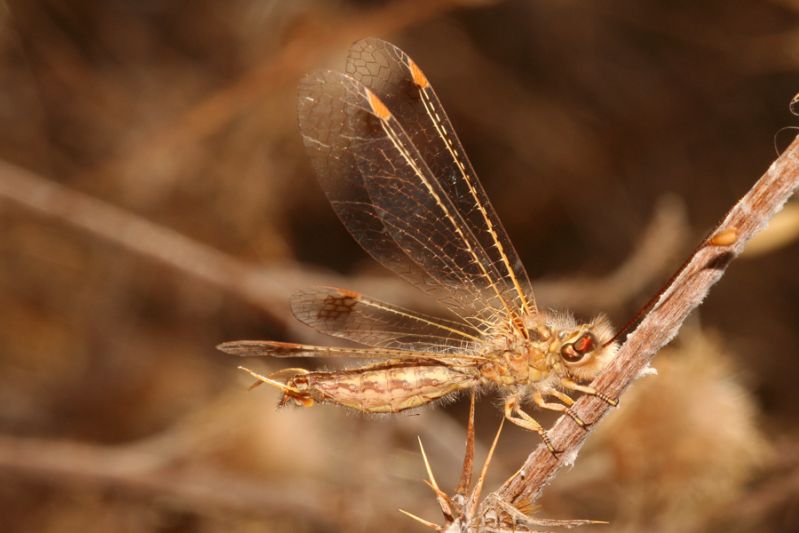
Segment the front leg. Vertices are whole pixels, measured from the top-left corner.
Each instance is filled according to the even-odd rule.
[[[535,391],[532,396],[534,402],[539,408],[550,410],[568,415],[577,425],[584,429],[586,429],[588,425],[573,411],[567,406],[557,403],[551,402],[547,402],[540,391]],[[574,403],[567,395],[554,391],[547,391],[547,395],[556,396],[560,399],[561,395],[571,401],[570,405]]]
[[[618,406],[619,402],[618,398],[612,398],[605,394],[598,391],[592,387],[581,385],[567,378],[561,378],[560,383],[564,388],[597,397],[608,404],[614,407]]]
[[[551,396],[556,398],[562,402],[568,407],[574,406],[575,400],[571,398],[571,397],[564,393],[555,389],[547,389],[544,394],[546,396]]]
[[[538,433],[544,443],[552,454],[557,457],[560,452],[555,449],[550,440],[546,431],[540,423],[520,408],[518,399],[514,396],[510,396],[505,400],[504,409],[504,415],[507,420],[525,429]]]

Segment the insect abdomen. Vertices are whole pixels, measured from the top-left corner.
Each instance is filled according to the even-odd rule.
[[[307,380],[306,391],[315,401],[334,403],[362,411],[374,413],[390,413],[418,407],[441,398],[449,394],[476,384],[478,380],[466,371],[448,366],[433,364],[421,364],[417,361],[390,361],[376,365],[333,373],[325,372],[314,372],[295,378],[297,382],[287,384],[299,388],[303,386],[302,381]]]

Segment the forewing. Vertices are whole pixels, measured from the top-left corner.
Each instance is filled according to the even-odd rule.
[[[408,55],[394,45],[378,39],[370,38],[356,42],[349,51],[346,72],[374,92],[398,120],[441,188],[498,271],[502,281],[515,290],[514,304],[524,313],[535,313],[536,306],[528,275],[501,222],[493,208],[438,98],[426,77]]]
[[[250,340],[224,342],[216,347],[221,351],[234,355],[245,357],[270,357],[281,358],[304,357],[319,357],[375,360],[373,359],[431,360],[446,362],[456,361],[460,363],[482,360],[482,357],[465,353],[457,353],[445,354],[430,352],[401,350],[384,348],[361,348],[331,347],[272,341]]]
[[[292,311],[297,319],[320,332],[369,346],[418,351],[476,353],[480,346],[480,332],[465,323],[428,316],[372,299],[353,291],[330,287],[318,287],[295,293],[291,299]]]
[[[516,304],[517,292],[505,283],[495,263],[487,254],[426,164],[411,140],[386,106],[360,82],[340,73],[323,71],[306,78],[300,88],[300,123],[306,144],[320,174],[320,179],[341,219],[365,249],[386,265],[402,275],[412,271],[425,274],[420,280],[415,274],[407,278],[424,289],[437,288],[444,290],[443,302],[473,324],[483,326],[488,323],[514,324],[521,310]],[[346,171],[347,188],[336,177],[342,170]],[[378,219],[382,226],[372,222],[363,223],[366,216]],[[407,258],[398,257],[396,251],[404,252]],[[336,139],[335,131],[340,133],[340,141]],[[361,174],[358,181],[355,169]]]
[[[344,86],[336,78],[329,80],[333,73],[315,72],[305,77],[299,85],[298,106],[299,123],[303,141],[319,182],[338,217],[358,243],[378,261],[425,292],[436,294],[438,288],[434,280],[428,277],[424,270],[410,260],[387,231],[370,198],[354,156],[351,145],[353,133],[350,124],[351,107],[347,102]]]

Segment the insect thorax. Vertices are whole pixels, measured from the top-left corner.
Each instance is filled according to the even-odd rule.
[[[502,388],[507,387],[519,387],[533,385],[548,380],[555,370],[555,366],[550,349],[551,340],[540,337],[539,332],[530,332],[529,339],[504,339],[500,342],[501,348],[487,355],[487,361],[480,366],[480,373],[484,381]]]
[[[540,389],[553,388],[557,380],[563,378],[576,381],[590,381],[615,355],[616,347],[614,343],[608,344],[614,334],[607,319],[602,315],[587,323],[578,324],[571,315],[563,313],[542,313],[525,323],[526,334],[506,334],[497,336],[497,349],[488,355],[488,361],[481,365],[480,372],[483,380],[501,387],[517,387],[532,386]]]

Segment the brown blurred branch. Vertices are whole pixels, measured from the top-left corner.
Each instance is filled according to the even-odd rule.
[[[270,270],[261,269],[237,260],[211,247],[191,239],[177,232],[90,196],[70,189],[6,162],[0,161],[0,195],[36,212],[87,231],[136,252],[217,286],[225,288],[260,307],[270,314],[282,317],[286,310],[278,302],[288,297],[285,293],[286,278],[294,275],[291,269],[274,268]]]
[[[329,523],[329,508],[337,506],[335,491],[318,487],[318,483],[311,484],[282,480],[277,485],[212,468],[195,466],[166,468],[153,466],[163,463],[151,454],[130,448],[0,435],[0,472],[49,484],[88,485],[100,488],[112,487],[147,496],[168,497],[180,505],[201,513],[228,511],[264,516],[282,515],[295,512],[321,523]]]
[[[577,278],[562,280],[548,280],[536,284],[536,295],[545,304],[573,310],[584,310],[593,311],[598,309],[609,310],[639,295],[655,280],[662,276],[682,248],[690,233],[683,204],[676,198],[667,195],[657,203],[651,219],[639,238],[636,247],[616,270],[603,277],[594,279]]]
[[[143,256],[222,289],[262,309],[279,323],[285,323],[289,316],[288,305],[289,296],[299,288],[314,285],[346,284],[341,276],[305,265],[289,262],[283,265],[260,266],[243,261],[162,225],[157,224],[129,211],[59,184],[19,167],[0,160],[0,198],[6,198],[25,208],[88,232]],[[362,286],[381,286],[387,284],[383,277],[363,278]],[[409,292],[405,288],[397,286],[395,293]]]
[[[288,310],[289,295],[300,288],[315,285],[335,285],[346,286],[379,296],[400,305],[429,310],[433,305],[429,297],[417,291],[408,291],[406,283],[395,277],[361,276],[354,280],[325,270],[291,262],[280,265],[261,266],[245,262],[164,226],[150,221],[134,213],[59,184],[0,159],[0,196],[44,216],[50,217],[93,234],[143,256],[222,289],[262,309],[277,322],[286,325],[292,324]],[[660,203],[637,248],[615,272],[604,278],[546,282],[537,284],[537,291],[543,302],[571,308],[609,308],[622,302],[639,291],[661,272],[681,246],[687,232],[684,215],[680,206],[669,200]],[[592,295],[590,301],[571,302],[576,289],[581,294]]]
[[[164,126],[146,135],[117,158],[102,165],[92,173],[101,176],[119,174],[122,169],[140,167],[142,161],[162,159],[156,155],[172,153],[179,147],[202,140],[224,126],[230,120],[257,103],[260,98],[282,86],[293,84],[312,66],[318,56],[369,35],[392,33],[468,3],[456,0],[431,0],[423,2],[416,0],[396,0],[385,5],[362,12],[340,14],[337,9],[326,13],[324,18],[309,16],[304,19],[277,55],[266,57],[229,85],[211,93],[182,114],[167,121]]]
[[[702,302],[709,290],[722,276],[729,263],[740,254],[748,240],[768,223],[799,186],[799,138],[797,138],[748,192],[729,211],[714,233],[733,228],[738,235],[734,242],[716,245],[709,240],[703,243],[660,296],[654,307],[644,318],[636,329],[625,341],[611,365],[595,381],[592,386],[608,395],[619,397],[624,391],[649,365],[655,353],[673,338],[690,312]],[[578,427],[569,417],[561,416],[549,433],[553,445],[564,452],[555,457],[542,443],[531,453],[520,470],[494,494],[502,500],[524,508],[536,500],[561,467],[574,462],[581,446],[590,432]],[[582,419],[596,424],[609,410],[609,405],[595,397],[583,395],[572,408]],[[487,498],[482,506],[485,512],[498,510],[489,508],[492,499]]]

